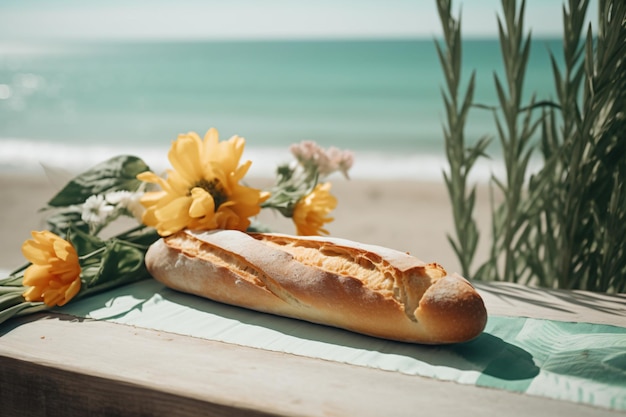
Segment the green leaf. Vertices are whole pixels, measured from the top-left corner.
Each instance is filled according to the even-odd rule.
[[[148,166],[140,159],[134,156],[122,155],[110,159],[100,164],[77,176],[71,181],[56,195],[47,204],[53,207],[64,207],[72,205],[84,203],[86,199],[92,195],[121,190],[135,191],[141,185],[141,181],[137,180],[136,177],[139,173],[149,170]]]
[[[564,102],[564,90],[563,79],[556,60],[551,52],[550,57],[553,75],[554,77],[554,82],[558,98],[560,102]]]
[[[88,234],[89,230],[89,226],[82,220],[80,212],[73,208],[66,208],[68,209],[63,209],[56,212],[47,217],[46,221],[50,231],[62,237],[66,236],[70,228],[83,231]]]
[[[73,245],[79,257],[83,257],[97,251],[102,250],[105,246],[105,242],[96,236],[90,234],[79,228],[73,227],[69,231],[67,237],[68,241]]]
[[[106,247],[100,256],[99,269],[91,269],[85,272],[82,277],[85,283],[84,288],[79,294],[80,298],[99,292],[141,280],[146,279],[150,277],[144,263],[145,249],[128,242],[116,239],[112,239],[106,242]]]
[[[23,274],[19,274],[13,273],[15,274],[12,274],[8,277],[4,279],[0,280],[0,286],[5,287],[13,287],[22,286]]]
[[[491,138],[487,136],[482,136],[476,143],[473,147],[469,147],[467,150],[466,160],[469,167],[473,166],[479,157],[489,158],[485,151],[491,142]]]
[[[452,237],[449,235],[447,235],[447,239],[449,243],[452,247],[455,254],[459,260],[462,260],[464,255],[464,253],[459,247]]]
[[[459,120],[461,125],[465,125],[466,121],[467,115],[472,104],[473,99],[474,95],[475,81],[475,76],[477,74],[473,71],[470,78],[466,92],[465,98],[459,113]]]
[[[0,295],[0,311],[5,310],[13,306],[21,303],[25,301],[22,295],[24,288],[18,288],[11,292]]]
[[[500,81],[498,76],[494,72],[494,81],[496,88],[498,99],[504,112],[508,114],[508,99],[504,89]]]
[[[13,317],[30,314],[36,312],[49,310],[50,308],[42,302],[23,302],[0,311],[0,324]]]
[[[117,236],[117,239],[122,240],[128,243],[131,243],[140,247],[143,246],[146,250],[153,243],[160,238],[160,237],[155,229],[143,226],[140,226],[135,229],[126,232]]]

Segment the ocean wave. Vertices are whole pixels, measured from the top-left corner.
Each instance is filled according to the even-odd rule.
[[[0,139],[0,173],[37,173],[49,169],[63,170],[69,173],[77,174],[112,157],[124,154],[137,156],[144,160],[154,172],[163,172],[170,167],[167,157],[169,144],[146,146],[137,146],[79,145],[19,139]],[[424,153],[416,152],[406,152],[400,153],[365,150],[354,150],[355,161],[349,176],[354,179],[409,180],[436,182],[443,181],[443,172],[448,170],[448,163],[443,153],[437,154],[430,151]],[[287,148],[265,147],[255,147],[247,145],[242,159],[253,161],[248,176],[259,178],[273,178],[278,165],[292,161],[292,156]],[[486,161],[475,166],[470,181],[485,182],[493,175],[499,176],[503,170],[502,163]]]

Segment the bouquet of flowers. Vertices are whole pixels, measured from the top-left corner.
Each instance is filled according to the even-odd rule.
[[[163,176],[152,172],[144,161],[135,156],[123,155],[108,160],[73,178],[48,203],[47,230],[32,232],[32,238],[22,244],[22,251],[28,263],[0,281],[0,324],[12,317],[43,311],[114,287],[149,278],[144,262],[144,255],[148,247],[158,239],[188,228],[199,230],[226,229],[266,231],[262,226],[252,221],[264,209],[272,209],[293,220],[298,235],[329,234],[324,225],[334,220],[330,215],[338,201],[330,192],[331,184],[326,177],[340,171],[346,178],[353,163],[353,153],[335,148],[323,149],[313,142],[306,141],[290,146],[295,161],[278,166],[275,184],[267,191],[246,186],[243,180],[251,165],[251,161],[240,163],[246,140],[236,135],[225,141],[220,141],[217,129],[211,128],[202,139],[196,132],[178,135],[167,156],[172,166]],[[102,231],[120,217],[129,217],[137,220],[136,226],[110,237],[102,237]]]

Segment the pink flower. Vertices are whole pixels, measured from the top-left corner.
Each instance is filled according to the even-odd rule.
[[[351,151],[343,151],[335,147],[331,147],[327,150],[323,149],[313,141],[302,141],[301,143],[292,145],[290,149],[292,153],[299,163],[307,170],[314,170],[323,178],[328,176],[339,170],[348,179],[348,170],[352,167],[354,159],[353,155]]]

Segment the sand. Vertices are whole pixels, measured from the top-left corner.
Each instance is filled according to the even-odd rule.
[[[333,186],[332,191],[338,200],[338,206],[334,213],[335,220],[327,226],[331,235],[361,242],[380,245],[408,252],[426,262],[438,262],[450,272],[460,271],[459,263],[447,238],[453,231],[452,212],[444,182],[423,182],[404,180],[372,180],[355,178],[347,180],[339,176],[332,178]],[[23,241],[29,238],[31,230],[41,230],[45,228],[44,214],[39,211],[58,190],[59,184],[54,184],[42,173],[13,175],[6,173],[0,175],[0,200],[2,204],[2,215],[0,219],[0,230],[4,238],[0,241],[0,270],[11,270],[25,264],[20,248]],[[272,211],[263,211],[258,219],[276,231],[291,234],[296,232],[291,222]],[[489,230],[491,212],[486,195],[482,191],[475,212],[480,230]],[[476,258],[478,264],[483,262],[489,242],[489,233],[483,233]],[[268,184],[268,179],[248,179],[251,186],[263,187]]]

